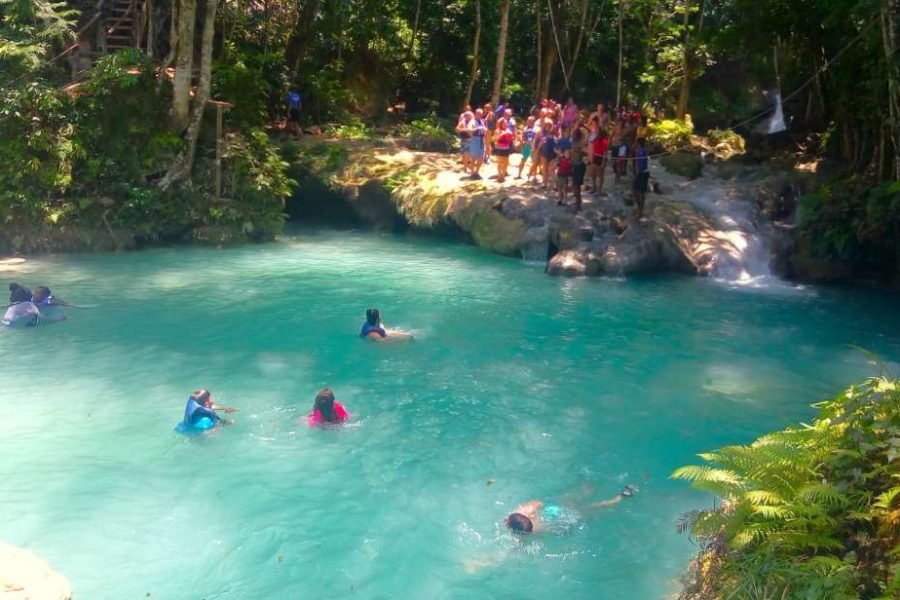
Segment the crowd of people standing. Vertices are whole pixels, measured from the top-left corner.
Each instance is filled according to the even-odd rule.
[[[490,103],[474,110],[469,106],[459,115],[456,130],[460,143],[463,170],[470,179],[481,179],[483,165],[495,163],[497,182],[502,183],[509,177],[509,156],[519,150],[522,156],[515,179],[521,179],[526,169],[528,181],[556,191],[558,205],[566,205],[571,191],[576,214],[582,207],[582,191],[602,195],[607,165],[611,164],[615,184],[620,184],[630,173],[638,220],[643,218],[645,196],[649,183],[649,158],[646,141],[649,132],[647,118],[638,110],[621,109],[610,113],[603,104],[597,104],[593,112],[581,111],[570,96],[565,105],[546,99],[533,107],[520,128],[509,102],[501,102],[495,109]]]

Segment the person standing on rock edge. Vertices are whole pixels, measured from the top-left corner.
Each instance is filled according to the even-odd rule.
[[[299,138],[302,134],[302,130],[300,124],[300,115],[302,104],[302,98],[300,93],[296,90],[292,89],[288,93],[287,97],[288,101],[288,124],[291,132]]]
[[[475,116],[469,123],[468,128],[471,135],[470,141],[469,152],[471,159],[470,167],[471,171],[471,179],[482,179],[479,172],[484,160],[485,150],[485,135],[487,128],[483,118],[483,110],[479,108],[475,112]]]
[[[585,157],[587,153],[586,133],[580,122],[576,126],[572,134],[572,148],[571,152],[572,174],[572,189],[575,202],[575,213],[580,212],[582,205],[582,188],[587,168],[585,161]]]
[[[635,167],[636,173],[633,186],[638,221],[644,221],[643,213],[645,202],[645,198],[648,187],[649,179],[649,155],[646,146],[645,138],[641,137],[636,140],[637,149],[635,159]]]

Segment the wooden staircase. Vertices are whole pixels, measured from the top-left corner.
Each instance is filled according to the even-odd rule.
[[[137,41],[138,18],[143,13],[139,9],[139,0],[111,0],[111,9],[98,30],[97,51],[101,54],[106,54],[129,48],[135,48]]]

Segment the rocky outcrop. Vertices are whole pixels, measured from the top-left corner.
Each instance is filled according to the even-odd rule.
[[[490,179],[473,180],[463,175],[456,155],[416,152],[382,143],[378,146],[346,145],[338,150],[346,154],[339,163],[323,161],[322,181],[330,181],[330,189],[339,191],[357,220],[376,228],[398,230],[398,222],[415,229],[456,233],[488,251],[547,263],[549,275],[624,275],[643,272],[677,272],[709,275],[717,270],[740,271],[742,258],[763,220],[751,194],[746,193],[747,183],[736,176],[730,180],[707,177],[691,182],[699,174],[700,158],[697,154],[673,154],[664,164],[686,169],[687,178],[654,166],[654,191],[647,194],[646,219],[637,222],[631,200],[630,178],[615,186],[609,171],[603,195],[584,194],[583,210],[575,214],[571,194],[565,206],[559,206],[555,192],[510,176],[502,185]],[[339,155],[336,148],[311,150],[313,156],[327,157]],[[482,169],[485,178],[496,173],[492,165]],[[519,156],[512,156],[510,172],[515,173]],[[727,214],[733,207],[738,215],[734,220]],[[729,204],[724,208],[718,204],[721,196]],[[321,196],[323,202],[333,202],[333,198]]]
[[[48,563],[30,551],[0,543],[0,596],[5,600],[71,600],[73,596],[71,586],[67,578],[53,570]]]

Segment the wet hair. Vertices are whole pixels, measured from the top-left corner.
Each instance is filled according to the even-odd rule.
[[[376,308],[370,308],[366,310],[366,318],[367,324],[371,326],[375,326],[379,324],[380,318],[380,311]]]
[[[527,517],[520,513],[511,513],[506,520],[507,527],[515,533],[531,533],[533,530],[533,522]]]
[[[205,405],[207,401],[211,399],[211,394],[208,390],[204,389],[194,391],[191,395],[191,398],[195,400],[198,404]]]
[[[11,292],[10,297],[10,303],[15,303],[19,302],[30,301],[32,296],[30,290],[16,283],[11,283],[9,287]]]
[[[37,286],[33,291],[33,297],[35,301],[39,301],[47,298],[52,295],[50,288],[46,286]]]
[[[334,407],[335,397],[333,391],[329,388],[326,387],[321,389],[316,396],[313,411],[319,411],[324,421],[329,422],[337,421]]]

